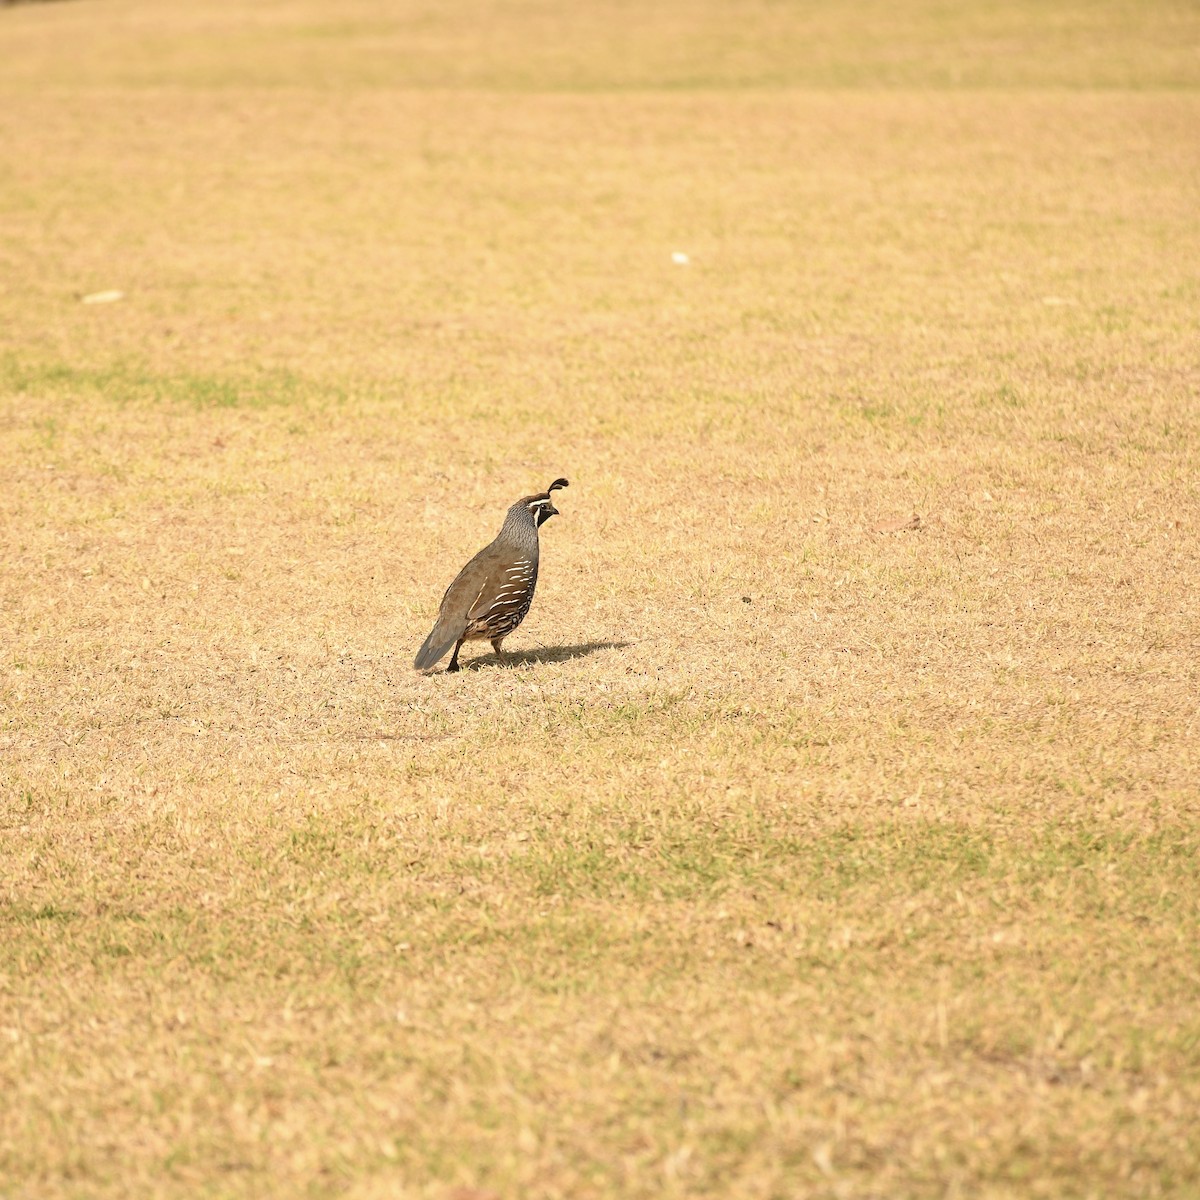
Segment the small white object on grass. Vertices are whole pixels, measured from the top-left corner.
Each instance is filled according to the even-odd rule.
[[[119,290],[107,290],[88,294],[81,297],[81,302],[85,304],[98,304],[111,303],[120,300],[124,298],[124,292]]]
[[[674,251],[671,256],[673,263],[680,265],[688,265],[690,260],[688,254],[680,251]]]

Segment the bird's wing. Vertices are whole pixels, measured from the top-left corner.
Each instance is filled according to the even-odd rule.
[[[453,613],[460,615],[466,620],[474,614],[474,609],[497,574],[500,556],[493,543],[476,554],[462,569],[447,589],[441,604],[441,614]]]
[[[485,564],[493,547],[489,546],[473,557],[461,570],[446,590],[441,602],[438,619],[414,660],[414,667],[420,671],[431,668],[459,641],[467,630],[470,610],[486,586],[487,571]]]
[[[472,601],[467,617],[470,622],[485,622],[490,615],[509,607],[519,607],[536,582],[538,566],[537,556],[514,558],[510,552],[482,564],[480,589]]]

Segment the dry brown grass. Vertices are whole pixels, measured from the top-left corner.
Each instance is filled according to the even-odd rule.
[[[1181,4],[868,5],[856,26],[838,7],[751,3],[413,5],[111,2],[7,7],[0,15],[0,1186],[4,1196],[668,1197],[1194,1195],[1200,1187],[1200,900],[1197,791],[1200,156],[1195,7]],[[422,678],[409,667],[451,574],[493,532],[508,502],[561,473],[573,481],[544,537],[543,582],[511,663]]]

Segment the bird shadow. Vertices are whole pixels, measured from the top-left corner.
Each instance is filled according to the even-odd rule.
[[[502,655],[486,654],[463,665],[465,670],[477,670],[487,667],[514,667],[528,664],[559,663],[583,657],[602,650],[626,648],[630,642],[610,642],[606,641],[544,647],[519,651],[505,651]]]

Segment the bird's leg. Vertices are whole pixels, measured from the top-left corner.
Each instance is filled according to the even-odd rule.
[[[465,639],[461,639],[456,645],[451,660],[446,669],[447,673],[458,672],[461,668],[458,662],[458,655]]]
[[[491,638],[491,645],[497,657],[498,658],[502,657],[502,644],[505,637]]]

